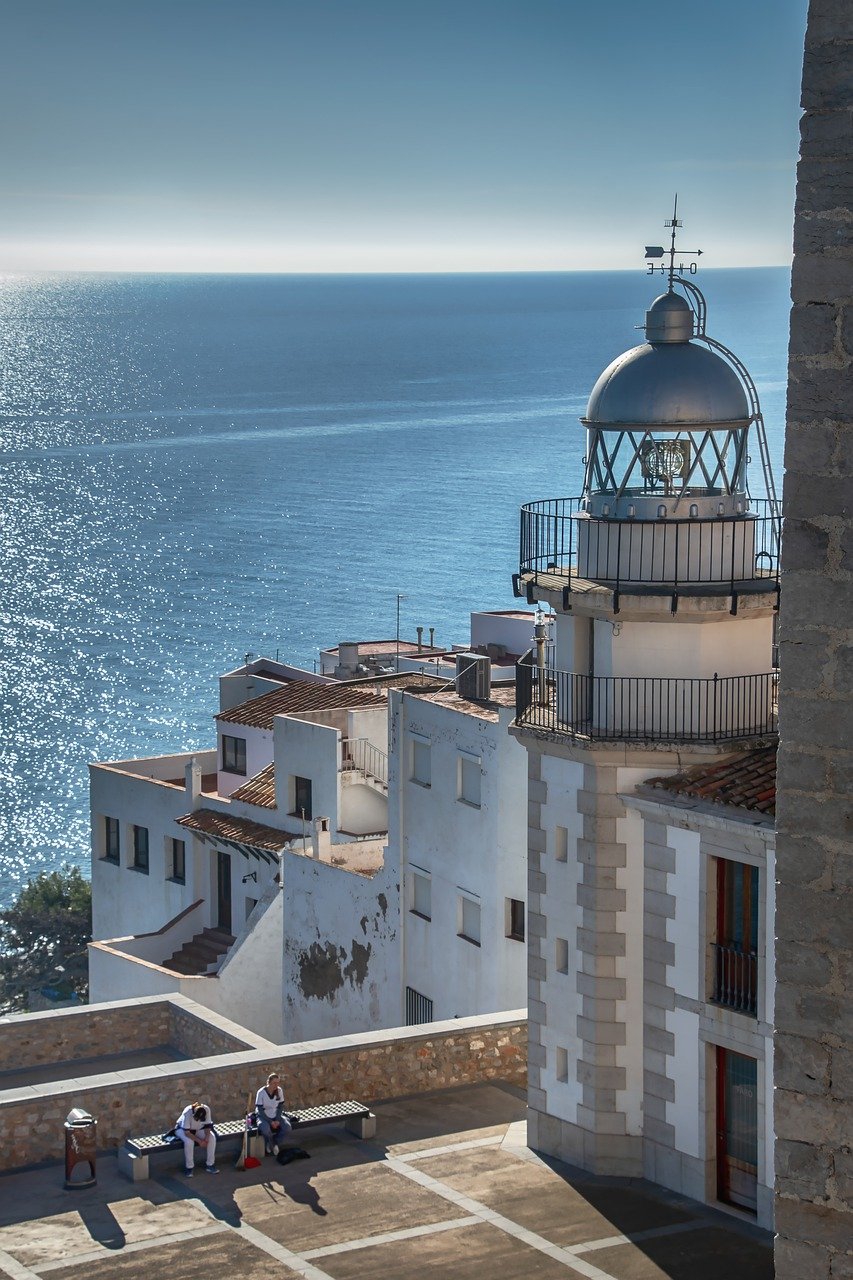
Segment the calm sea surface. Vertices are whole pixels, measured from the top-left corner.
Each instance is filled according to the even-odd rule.
[[[512,607],[510,576],[516,566],[518,507],[524,500],[578,494],[584,441],[578,420],[597,374],[611,358],[636,342],[645,307],[660,288],[641,273],[396,277],[8,277],[0,280],[0,455],[2,459],[2,576],[0,603],[0,902],[32,874],[68,862],[87,867],[87,762],[211,745],[218,673],[254,651],[310,665],[320,645],[344,638],[394,635],[396,594],[402,592],[402,634],[414,638],[414,625],[435,626],[438,643],[466,640],[469,609]],[[704,271],[710,333],[737,350],[758,383],[780,481],[788,309],[788,271]]]

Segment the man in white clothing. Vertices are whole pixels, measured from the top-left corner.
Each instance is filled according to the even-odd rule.
[[[217,1175],[218,1171],[215,1165],[216,1136],[209,1106],[196,1102],[190,1104],[185,1108],[175,1126],[175,1132],[182,1139],[185,1153],[185,1177],[192,1177],[195,1158],[195,1146],[202,1146],[206,1152],[206,1172]]]
[[[255,1104],[258,1128],[265,1141],[267,1154],[278,1154],[280,1141],[292,1131],[292,1127],[284,1112],[284,1097],[280,1082],[280,1077],[272,1072],[267,1079],[267,1083],[258,1090]]]

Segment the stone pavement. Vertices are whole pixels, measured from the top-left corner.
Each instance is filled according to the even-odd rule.
[[[589,1178],[555,1162],[542,1160],[525,1147],[525,1104],[510,1086],[475,1085],[377,1105],[377,1138],[361,1143],[341,1129],[309,1132],[303,1140],[312,1158],[281,1168],[271,1159],[252,1172],[233,1169],[233,1149],[225,1148],[218,1179],[198,1170],[192,1181],[181,1178],[179,1156],[169,1152],[152,1161],[153,1180],[136,1186],[118,1176],[114,1156],[98,1159],[98,1188],[67,1192],[60,1165],[0,1177],[0,1276],[5,1280],[205,1280],[287,1280],[298,1275],[308,1280],[402,1280],[409,1277],[518,1280],[575,1280],[771,1280],[772,1238],[752,1226],[641,1183]]]

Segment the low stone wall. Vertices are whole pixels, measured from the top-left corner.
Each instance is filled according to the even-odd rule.
[[[215,1118],[236,1118],[272,1068],[282,1073],[289,1104],[303,1106],[353,1097],[368,1103],[454,1086],[499,1080],[526,1087],[527,1041],[526,1010],[472,1018],[279,1047],[273,1052],[258,1050],[98,1077],[95,1083],[35,1086],[0,1097],[0,1172],[61,1158],[62,1123],[72,1106],[84,1107],[98,1119],[98,1144],[101,1149],[117,1148],[127,1137],[170,1128],[186,1102],[200,1098],[210,1104]]]
[[[255,1035],[185,998],[174,996],[166,1001],[169,1012],[169,1043],[189,1058],[196,1059],[253,1049],[265,1049],[268,1043]]]
[[[14,1015],[0,1019],[0,1072],[53,1063],[86,1059],[117,1052],[144,1049],[171,1043],[171,1021],[168,1003],[161,998],[128,1001],[97,1006],[80,1006],[37,1013]]]

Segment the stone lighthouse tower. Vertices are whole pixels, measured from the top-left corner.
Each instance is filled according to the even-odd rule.
[[[530,1049],[529,1144],[599,1174],[647,1175],[706,1200],[704,1146],[714,1155],[713,1066],[705,1067],[703,1036],[712,1041],[716,1016],[723,1020],[722,1044],[744,1044],[767,1009],[744,997],[736,1018],[716,1001],[704,923],[713,885],[699,840],[669,838],[652,808],[634,800],[646,781],[769,749],[775,737],[774,623],[778,604],[778,516],[758,398],[751,378],[738,358],[706,333],[706,307],[692,261],[676,263],[674,214],[671,247],[647,249],[650,275],[660,272],[666,291],[649,303],[643,342],[611,361],[592,389],[576,447],[586,454],[582,495],[531,502],[522,508],[517,594],[550,610],[539,615],[535,645],[518,666],[515,734],[529,751],[529,901]],[[678,1124],[694,1107],[688,1096],[709,1107],[708,1124],[682,1143]],[[761,465],[753,469],[761,497],[752,496],[748,471],[752,454]],[[679,1104],[679,1072],[693,1077]],[[691,1042],[678,1041],[689,1017]],[[748,954],[732,946],[732,966]],[[743,1041],[726,1039],[733,1025]]]

